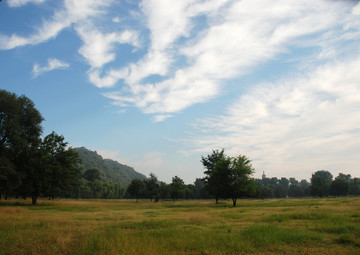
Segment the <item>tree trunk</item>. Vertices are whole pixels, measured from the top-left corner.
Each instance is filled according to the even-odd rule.
[[[217,196],[216,198],[216,204],[218,204],[218,202],[219,198]]]
[[[233,200],[233,207],[236,207],[236,203],[237,199],[236,197],[231,199]]]
[[[5,200],[8,200],[8,193],[6,191],[5,196]]]
[[[138,197],[136,202],[138,203]]]

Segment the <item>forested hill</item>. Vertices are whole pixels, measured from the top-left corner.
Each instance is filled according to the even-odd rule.
[[[146,178],[146,176],[142,174],[135,171],[134,168],[121,164],[119,162],[109,159],[103,159],[102,156],[98,155],[96,151],[91,151],[84,147],[78,148],[73,148],[78,152],[79,156],[82,160],[83,165],[85,170],[97,168],[100,172],[102,181],[107,182],[107,181],[118,182],[124,187],[128,186],[133,179],[138,179],[142,180]]]

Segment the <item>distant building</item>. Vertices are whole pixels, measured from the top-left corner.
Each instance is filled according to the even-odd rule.
[[[262,179],[262,180],[266,179],[266,176],[263,170]]]

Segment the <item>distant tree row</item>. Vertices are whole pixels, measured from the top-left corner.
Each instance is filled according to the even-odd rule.
[[[135,179],[130,184],[127,189],[128,194],[138,200],[140,198],[149,198],[155,202],[160,199],[165,199],[170,198],[174,200],[183,199],[201,199],[215,197],[217,203],[220,198],[231,198],[235,207],[237,198],[249,196],[255,194],[255,189],[254,180],[250,177],[254,171],[252,167],[251,162],[246,156],[229,157],[224,154],[224,150],[220,151],[214,150],[212,154],[202,158],[202,163],[206,169],[205,173],[206,177],[202,179],[196,179],[194,185],[185,185],[183,180],[177,176],[173,177],[170,184],[158,181],[155,175],[151,174],[149,178],[143,181]]]
[[[360,178],[352,178],[351,175],[341,173],[334,179],[330,172],[323,170],[319,170],[312,175],[310,184],[307,180],[298,181],[294,178],[288,178],[283,177],[279,179],[275,177],[271,178],[266,178],[264,174],[262,179],[256,179],[255,181],[257,188],[257,196],[263,198],[273,198],[296,197],[306,197],[313,196],[317,197],[336,196],[356,196],[360,195]]]
[[[256,198],[275,198],[298,197],[307,197],[314,196],[318,197],[331,196],[356,196],[360,195],[360,178],[352,178],[351,175],[340,173],[334,180],[330,172],[322,170],[315,172],[312,176],[310,184],[306,179],[299,181],[294,178],[288,178],[283,177],[279,179],[277,177],[267,178],[264,173],[261,179],[255,179],[251,178],[253,171],[250,160],[245,156],[241,155],[237,157],[232,158],[225,155],[223,150],[213,150],[212,154],[207,155],[206,157],[202,156],[201,161],[205,169],[204,178],[197,178],[194,184],[185,185],[183,180],[177,176],[173,177],[170,184],[159,182],[154,174],[150,174],[150,178],[142,181],[135,178],[127,188],[126,196],[134,198],[147,198],[156,201],[159,199],[205,199],[214,198],[217,204],[219,199],[232,199],[233,206],[236,206],[236,199],[241,198],[249,197]]]
[[[314,173],[311,178],[311,188],[310,192],[312,196],[317,196],[321,197],[328,196],[347,196],[349,195],[356,196],[360,195],[360,178],[353,178],[348,174],[339,173],[335,180],[330,172],[323,170],[321,170]]]
[[[98,169],[94,168],[93,169],[89,169],[84,172],[81,177],[78,181],[76,186],[74,186],[71,198],[72,197],[74,198],[95,199],[115,199],[124,198],[125,190],[120,183],[112,182],[105,182],[101,181],[100,173]]]
[[[205,183],[203,179],[196,179],[195,184],[185,184],[183,180],[180,177],[176,176],[172,178],[172,182],[168,184],[164,182],[158,181],[157,177],[152,173],[151,173],[149,178],[145,179],[146,180],[133,179],[129,186],[127,188],[126,197],[130,197],[138,199],[140,198],[144,199],[145,198],[155,202],[159,201],[159,199],[170,199],[174,200],[183,199],[206,199],[211,197],[205,188]]]

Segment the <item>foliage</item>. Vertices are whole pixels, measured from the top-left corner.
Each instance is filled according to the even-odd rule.
[[[231,162],[229,186],[229,194],[233,201],[233,205],[235,208],[236,204],[237,198],[242,197],[247,197],[253,195],[255,190],[254,180],[250,177],[254,172],[251,162],[247,157],[243,155],[239,155],[238,157],[231,158],[230,161]]]
[[[350,188],[351,175],[345,175],[341,173],[338,174],[340,175],[336,177],[332,182],[330,186],[330,193],[331,195],[340,196],[344,196],[348,194],[349,194]]]
[[[63,136],[58,135],[54,132],[41,139],[42,128],[41,124],[43,118],[31,100],[24,96],[20,96],[0,89],[0,180],[1,184],[0,193],[4,191],[6,198],[9,195],[21,196],[25,198],[28,196],[32,196],[32,203],[36,204],[38,196],[45,195],[52,197],[68,193],[75,184],[79,173],[79,159],[77,154],[72,148],[66,149],[67,144],[64,140]]]
[[[218,204],[218,199],[223,196],[223,189],[224,184],[222,180],[219,172],[215,170],[216,166],[216,165],[220,160],[225,159],[224,150],[223,148],[221,151],[217,150],[213,150],[212,154],[208,154],[206,157],[202,156],[201,157],[201,161],[203,165],[206,170],[204,172],[205,176],[204,180],[206,184],[206,188],[208,189],[209,193],[215,196],[216,201]]]
[[[138,179],[133,179],[129,186],[128,185],[127,192],[129,193],[131,197],[135,197],[137,199],[137,203],[140,197],[144,195],[145,191],[145,185],[143,181]]]
[[[76,181],[80,173],[79,163],[81,162],[76,151],[71,148],[66,149],[68,143],[64,141],[64,137],[53,132],[44,138],[40,146],[41,159],[40,166],[43,172],[43,178],[44,182],[42,186],[42,194],[52,198],[60,196],[70,196],[69,191],[71,191],[72,187],[77,184]]]
[[[185,197],[185,186],[184,182],[180,177],[176,176],[172,178],[172,183],[170,184],[171,192],[171,197],[174,201],[175,200],[181,199]]]
[[[99,169],[100,179],[105,182],[109,182],[120,183],[123,187],[127,187],[131,182],[134,178],[135,179],[143,180],[147,178],[142,174],[137,172],[131,167],[121,164],[116,161],[108,159],[104,159],[99,155],[98,155],[96,151],[91,151],[84,147],[76,148],[75,149],[79,154],[80,158],[82,159],[82,163],[84,171],[91,169]]]
[[[0,155],[2,166],[2,177],[7,187],[4,193],[14,192],[11,190],[16,187],[18,193],[24,196],[29,195],[33,196],[33,202],[36,203],[36,199],[39,193],[40,180],[41,174],[37,166],[39,157],[38,148],[41,140],[40,136],[42,132],[42,128],[41,123],[44,119],[35,107],[33,102],[25,96],[18,96],[15,94],[4,90],[0,90]],[[20,177],[21,182],[13,181]],[[13,171],[16,171],[16,178]],[[15,186],[9,185],[12,182]],[[16,184],[20,184],[17,188]]]
[[[328,196],[330,192],[330,188],[332,181],[332,175],[330,172],[323,170],[321,170],[316,172],[312,175],[311,182],[311,195],[314,196],[320,196],[318,197]]]
[[[101,179],[100,175],[100,171],[98,169],[94,168],[90,169],[89,169],[84,172],[83,176],[84,180],[85,178],[86,180],[91,182],[92,181],[99,180]]]
[[[219,197],[226,198],[232,198],[234,208],[236,205],[237,198],[242,197],[251,196],[255,190],[255,186],[253,180],[250,178],[254,171],[252,167],[251,162],[246,156],[242,155],[231,158],[224,155],[224,150],[219,151],[214,149],[212,154],[202,158],[202,162],[206,170],[204,173],[206,175],[205,179],[210,192],[216,197],[217,202]]]

